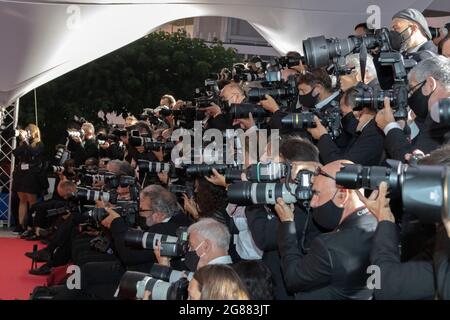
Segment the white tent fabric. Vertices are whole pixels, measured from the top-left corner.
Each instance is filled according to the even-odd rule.
[[[368,17],[367,8],[375,3],[380,7],[381,25],[389,25],[392,15],[403,8],[414,7],[423,11],[433,0],[341,0],[207,0],[147,1],[143,0],[131,1],[122,0],[116,1],[99,0],[95,1],[81,0],[74,1],[28,0],[0,0],[0,106],[6,106],[31,90],[76,68],[130,43],[146,35],[165,23],[182,18],[206,16],[219,16],[240,18],[249,21],[255,28],[278,52],[283,53],[292,50],[301,51],[301,41],[307,37],[320,35],[345,37],[352,32],[355,24],[366,21]]]

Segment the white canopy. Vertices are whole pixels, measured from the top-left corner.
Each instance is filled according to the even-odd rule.
[[[151,1],[103,0],[90,1],[40,0],[36,1],[24,0],[0,0],[0,106],[5,106],[35,88],[70,71],[128,44],[144,36],[167,22],[189,17],[214,16],[233,17],[248,20],[280,54],[292,50],[301,51],[301,41],[307,37],[319,35],[344,37],[352,33],[355,24],[366,21],[370,14],[366,8],[375,3],[380,7],[381,25],[389,25],[392,15],[403,8],[414,7],[422,11],[430,4],[432,0],[300,0],[188,0]]]

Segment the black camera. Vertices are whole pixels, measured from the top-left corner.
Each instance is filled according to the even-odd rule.
[[[340,172],[336,173],[336,184],[349,189],[377,189],[381,182],[385,181],[388,185],[392,196],[401,195],[403,204],[404,212],[412,214],[418,217],[423,223],[435,223],[440,222],[444,219],[450,219],[450,214],[448,204],[448,197],[450,168],[442,166],[412,166],[393,161],[388,161],[392,167],[379,167],[377,166],[369,167],[353,164],[344,165]]]
[[[155,278],[148,274],[131,271],[127,271],[122,277],[120,282],[118,295],[120,299],[142,300],[144,297],[145,291],[151,291],[150,300],[186,300],[188,295],[188,288],[189,282],[186,278],[182,278],[174,283],[166,282],[159,279]]]
[[[293,99],[297,97],[298,91],[295,85],[286,85],[288,86],[278,87],[256,88],[249,89],[248,94],[248,98],[250,102],[259,102],[266,99],[265,95],[269,95],[277,101]]]
[[[139,204],[135,201],[117,201],[111,209],[117,212],[125,221],[129,226],[136,226],[136,219],[139,212]],[[105,208],[99,208],[92,206],[85,206],[88,210],[82,213],[82,219],[85,221],[91,222],[92,224],[97,225],[108,216],[108,214]]]
[[[69,214],[67,213],[72,213],[79,212],[79,204],[75,197],[71,197],[71,198],[65,201],[60,201],[56,203],[51,203],[50,201],[51,208],[47,208],[47,216],[48,218]]]
[[[232,119],[245,119],[249,118],[249,114],[251,113],[254,119],[257,119],[271,117],[271,113],[267,111],[261,106],[256,104],[246,103],[241,103],[239,104],[231,104],[231,107],[229,113]]]
[[[187,180],[186,185],[170,184],[168,188],[171,193],[173,193],[178,196],[183,196],[181,195],[185,194],[189,197],[187,198],[192,198],[194,195],[194,187],[193,185],[189,185],[189,180],[188,182]]]
[[[195,164],[191,165],[188,165],[185,167],[186,171],[186,176],[189,178],[202,177],[206,176],[210,176],[214,173],[212,173],[212,169],[214,169],[220,173],[221,174],[226,174],[227,169],[228,170],[237,169],[241,168],[241,167],[233,165],[223,164],[210,164],[212,165],[204,164]]]
[[[147,121],[151,124],[155,126],[163,125],[164,123],[164,121],[155,115],[153,109],[145,108],[143,112],[138,118],[142,121]]]
[[[318,116],[321,122],[327,129],[332,139],[339,137],[342,131],[341,116],[339,108],[335,107],[325,112],[315,111],[317,112],[310,112],[292,113],[285,116],[282,120],[282,124],[288,127],[292,127],[294,130],[299,129],[315,128],[316,124],[313,116]]]
[[[300,63],[306,64],[305,63],[305,58],[299,54],[295,56],[283,56],[277,59],[276,58],[276,63],[280,66],[284,68],[291,68],[300,65]]]
[[[362,37],[356,37],[352,36],[346,39],[327,39],[323,36],[309,38],[303,41],[303,49],[305,56],[305,61],[308,66],[313,69],[324,67],[326,67],[337,62],[338,58],[342,58],[351,53],[357,52],[363,44],[369,49],[380,48],[381,53],[382,52],[400,51],[402,40],[400,34],[394,31],[390,31],[386,28],[375,30],[374,35],[369,35]]]
[[[130,136],[129,141],[130,145],[136,147],[144,147],[146,151],[152,150],[153,151],[158,151],[161,149],[166,150],[170,150],[174,148],[175,144],[175,142],[170,142],[172,141],[167,142],[155,141],[152,138],[148,137],[134,136]]]
[[[379,88],[373,88],[364,84],[360,83],[354,88],[358,91],[355,97],[355,104],[354,111],[359,111],[366,108],[376,111],[384,108],[384,99],[388,98],[391,106],[394,111],[394,117],[399,120],[405,116],[401,108],[407,105],[408,95],[408,90],[406,86],[396,86],[392,89],[388,90],[383,90]],[[396,112],[400,110],[400,113]]]

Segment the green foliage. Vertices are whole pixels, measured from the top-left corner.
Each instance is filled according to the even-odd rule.
[[[225,66],[231,67],[238,59],[235,49],[225,49],[218,40],[209,46],[201,39],[189,39],[183,31],[171,34],[162,32],[151,34],[131,44],[83,66],[44,85],[37,89],[39,126],[47,148],[56,144],[59,136],[64,131],[68,120],[73,119],[74,115],[82,116],[100,126],[101,120],[97,118],[98,111],[140,114],[144,107],[158,107],[160,97],[167,93],[174,95],[177,99],[190,100],[195,89],[202,86],[209,73],[218,72]],[[34,123],[34,94],[31,92],[21,99],[20,124]]]

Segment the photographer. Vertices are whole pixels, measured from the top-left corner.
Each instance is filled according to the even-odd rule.
[[[428,229],[434,229],[434,224],[423,224],[415,217],[402,217],[401,230],[399,230],[389,204],[390,200],[387,196],[388,192],[388,185],[384,181],[377,190],[368,198],[359,193],[360,198],[377,218],[379,222],[375,233],[371,257],[371,263],[379,267],[381,271],[381,287],[373,292],[376,300],[395,299],[436,299],[450,299],[450,287],[446,277],[448,277],[448,263],[450,256],[449,238],[443,224],[439,224],[436,234],[430,233]],[[434,151],[428,156],[419,161],[419,165],[450,165],[450,148],[447,146]],[[410,252],[415,250],[415,255],[409,254],[406,260],[404,258],[406,251]]]
[[[218,129],[222,131],[233,128],[233,124],[228,114],[224,114],[219,106],[213,103],[210,107],[205,108],[205,113],[209,118],[206,128],[209,129]],[[246,98],[245,94],[241,87],[236,83],[231,83],[223,87],[220,93],[220,96],[224,102],[230,105],[233,103],[242,103]],[[242,125],[247,128],[249,128],[255,124],[252,123],[242,122]]]
[[[233,264],[232,260],[228,253],[230,241],[230,234],[226,226],[216,220],[209,218],[204,218],[193,224],[188,228],[189,240],[189,251],[185,256],[185,263],[187,268],[191,271],[195,271],[207,265],[222,264]]]
[[[17,193],[20,200],[18,213],[19,213],[15,231],[21,233],[25,231],[26,218],[28,209],[36,203],[38,198],[43,195],[48,187],[48,181],[42,169],[44,146],[41,140],[39,128],[35,124],[30,124],[23,130],[19,130],[19,134],[18,138],[19,142],[18,146],[13,152],[16,162],[14,170],[12,191]]]
[[[392,21],[392,29],[400,34],[402,39],[402,50],[408,58],[410,57],[417,61],[420,61],[429,57],[430,56],[425,54],[425,51],[429,51],[433,53],[437,53],[437,49],[431,39],[431,35],[427,21],[421,12],[415,9],[409,8],[400,11],[393,16]]]
[[[313,197],[311,201],[314,221],[323,227],[335,231],[319,235],[312,241],[310,249],[306,255],[302,255],[298,248],[297,232],[292,208],[279,197],[275,209],[282,223],[278,230],[278,244],[281,257],[283,273],[288,289],[295,293],[296,299],[356,299],[367,300],[372,298],[372,290],[367,288],[367,277],[366,270],[369,265],[369,258],[373,236],[377,223],[376,219],[367,209],[359,199],[355,191],[337,187],[335,180],[335,175],[347,161],[336,161],[325,166],[318,171],[313,184]]]
[[[254,241],[258,248],[263,251],[262,261],[268,266],[272,273],[274,281],[274,293],[276,299],[287,299],[291,298],[286,289],[286,283],[283,279],[276,235],[280,222],[271,206],[265,205],[254,205],[246,207],[245,213],[247,218],[248,226],[251,232]],[[317,148],[307,140],[301,138],[293,137],[287,139],[281,143],[280,150],[280,154],[272,155],[271,162],[289,162],[292,166],[292,178],[295,178],[298,172],[302,169],[313,171],[319,166],[319,156]],[[298,235],[297,242],[299,250],[306,251],[310,246],[311,242],[320,232],[318,228],[311,218],[311,213],[300,203],[295,206],[295,223],[298,230],[303,230]],[[267,152],[261,156],[261,161],[267,161]],[[270,144],[266,147],[270,150]]]
[[[139,225],[144,231],[174,236],[179,226],[187,226],[191,223],[184,214],[180,213],[175,196],[171,193],[162,187],[157,185],[151,185],[142,190],[140,196]],[[149,269],[156,259],[152,250],[138,250],[127,247],[124,240],[128,227],[124,220],[120,219],[120,215],[112,209],[106,208],[109,216],[102,221],[102,225],[110,229],[116,254],[124,265],[131,268],[144,271]]]
[[[431,117],[429,111],[432,105],[443,98],[450,97],[450,59],[441,56],[437,56],[420,62],[417,66],[412,69],[409,75],[409,83],[412,90],[415,90],[409,101],[410,106],[417,116],[423,118],[423,124],[418,124],[420,131],[415,143],[410,145],[407,137],[399,125],[395,121],[389,100],[385,98],[385,108],[377,112],[376,120],[378,127],[383,130],[386,136],[385,141],[385,147],[387,152],[391,158],[401,161],[406,161],[405,154],[412,153],[416,148],[426,154],[436,149],[443,144],[445,138],[445,134],[448,130],[448,125],[436,123]]]
[[[359,118],[356,129],[351,135],[348,144],[343,148],[339,148],[329,135],[326,128],[321,124],[320,120],[316,117],[316,128],[311,128],[307,130],[315,140],[318,140],[317,146],[319,149],[322,163],[326,164],[341,159],[347,159],[358,164],[369,165],[377,165],[380,163],[384,149],[384,139],[383,132],[377,126],[375,120],[376,110],[366,107],[357,113]],[[353,110],[356,106],[356,96],[359,92],[355,89],[350,87],[344,94],[341,99],[341,110]],[[345,116],[349,122],[351,117],[356,120],[352,111]]]
[[[329,108],[333,108],[339,105],[340,91],[333,91],[331,79],[328,74],[324,69],[316,69],[299,76],[297,80],[297,86],[299,93],[299,102],[305,111],[314,108],[323,112],[326,112]]]
[[[108,158],[112,160],[124,160],[124,149],[120,140],[120,136],[113,133],[108,134],[105,129],[105,132],[97,134],[97,139],[99,146],[99,158]]]
[[[172,109],[175,107],[176,101],[176,100],[172,95],[166,94],[167,95],[163,95],[160,100],[160,106],[166,106],[170,109]]]
[[[29,229],[21,235],[21,239],[32,240],[38,240],[45,235],[48,235],[49,231],[48,228],[57,221],[57,217],[47,218],[48,210],[53,209],[60,208],[71,203],[73,196],[77,191],[75,183],[69,180],[64,180],[57,183],[56,191],[51,199],[40,203],[37,203],[30,208],[29,223]]]
[[[373,30],[369,28],[367,23],[360,23],[356,25],[354,29],[354,35],[357,37],[362,37],[373,33]]]
[[[75,161],[77,166],[84,164],[85,160],[89,158],[98,158],[99,152],[95,134],[95,130],[94,126],[90,123],[87,122],[82,125],[81,129],[84,135],[79,135],[70,137],[70,141],[68,145],[68,150],[72,152],[72,157]]]

